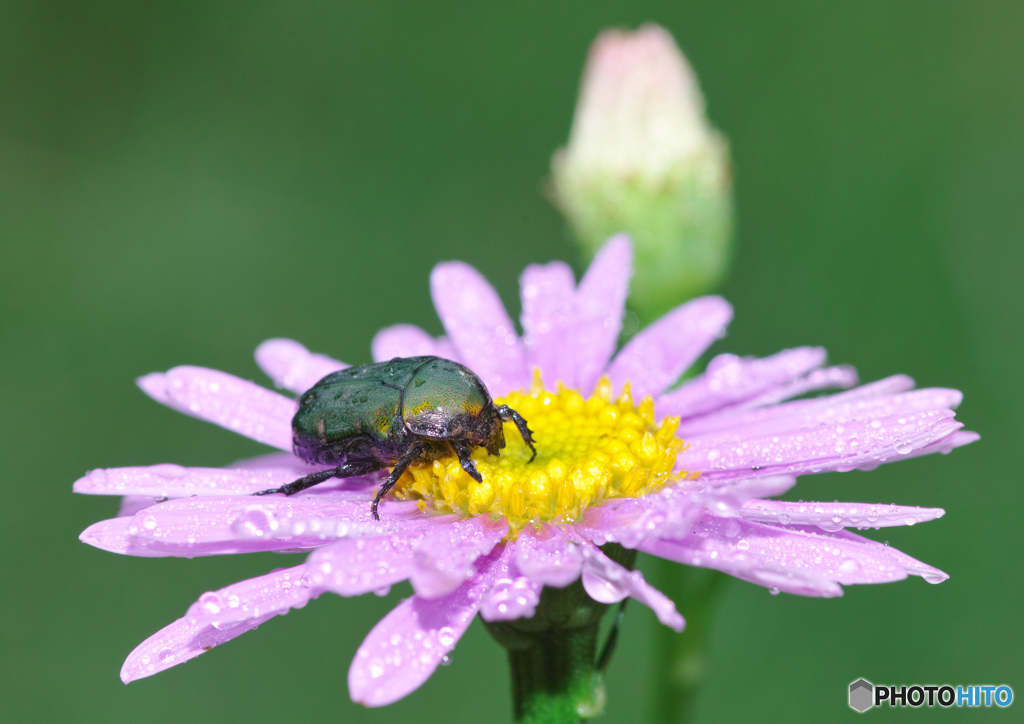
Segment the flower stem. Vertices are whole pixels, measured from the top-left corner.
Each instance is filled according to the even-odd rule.
[[[680,610],[685,612],[688,624],[681,635],[659,625],[655,641],[655,662],[651,724],[688,724],[693,720],[695,703],[706,672],[707,649],[710,626],[729,577],[718,571],[691,567],[656,558],[653,562],[652,576],[657,582],[657,587],[673,599]]]
[[[533,618],[483,623],[497,642],[507,649],[511,673],[514,721],[524,724],[574,724],[603,713],[605,699],[602,667],[607,664],[608,655],[603,651],[599,661],[597,642],[600,622],[610,605],[596,602],[585,593],[581,580],[563,588],[545,588]],[[605,554],[630,569],[635,565],[636,553],[610,543],[602,548]]]

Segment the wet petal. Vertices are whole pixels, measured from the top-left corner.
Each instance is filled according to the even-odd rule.
[[[521,532],[513,547],[515,564],[519,571],[534,581],[545,586],[564,587],[578,579],[581,573],[583,557],[578,545],[568,540],[553,526],[545,524],[538,531],[529,526]]]
[[[814,370],[803,377],[786,384],[767,390],[762,394],[738,404],[736,409],[753,409],[766,406],[775,405],[784,401],[807,393],[826,389],[843,388],[848,388],[856,385],[859,381],[858,373],[854,367],[845,365]]]
[[[716,439],[711,436],[694,440],[691,447],[679,455],[677,465],[687,470],[702,471],[702,480],[711,481],[747,476],[747,471],[758,475],[852,470],[863,465],[899,459],[916,450],[945,439],[963,425],[952,418],[954,412],[947,410],[934,410],[900,417],[886,417],[848,423],[823,425],[814,428],[740,440]]]
[[[429,599],[416,595],[403,601],[373,628],[358,650],[349,670],[348,680],[351,700],[369,707],[383,706],[399,700],[421,686],[454,647],[474,618],[493,580],[498,555],[495,551],[480,567],[480,572],[449,595],[439,598]]]
[[[487,514],[462,520],[433,526],[423,541],[417,548],[413,557],[414,565],[411,581],[414,590],[420,597],[435,598],[449,594],[475,573],[474,563],[479,557],[492,551],[508,532],[508,522],[503,518],[495,523]]]
[[[625,304],[632,272],[632,243],[627,235],[621,234],[609,239],[595,257],[579,285],[576,294],[574,329],[576,379],[577,389],[585,396],[589,396],[605,369],[615,350],[625,313]]]
[[[619,353],[608,368],[608,374],[613,384],[613,389],[618,390],[626,382],[630,382],[635,399],[659,394],[676,381],[683,372],[692,365],[715,340],[723,335],[733,313],[731,305],[719,296],[708,296],[692,300],[669,312],[635,336]]]
[[[778,591],[799,595],[818,597],[837,597],[843,595],[841,586],[812,572],[772,564],[741,550],[737,551],[717,541],[698,538],[686,538],[682,540],[654,539],[644,542],[638,549],[652,555],[687,565],[716,569],[737,578]]]
[[[132,555],[193,557],[277,550],[311,549],[333,540],[350,537],[369,537],[402,530],[407,520],[419,514],[414,505],[406,505],[398,512],[393,506],[383,509],[381,521],[372,520],[368,497],[348,500],[331,497],[270,496],[261,498],[245,496],[186,498],[167,501],[140,511],[129,522],[119,542],[106,533],[102,547],[107,550]],[[84,541],[101,548],[100,541],[91,527],[81,536]]]
[[[163,498],[159,497],[130,495],[122,497],[118,513],[118,517],[130,517],[142,510],[162,502]]]
[[[365,539],[343,540],[319,548],[310,555],[306,564],[312,584],[343,596],[353,596],[384,589],[409,578],[413,569],[413,553],[427,532],[424,526],[417,528],[410,526],[409,530],[391,535]]]
[[[219,371],[198,367],[181,366],[164,373],[153,373],[137,380],[140,387],[152,397],[183,413],[211,422],[260,442],[288,451],[292,448],[291,419],[296,409],[294,401],[250,382]]]
[[[474,371],[484,382],[492,396],[500,396],[512,390],[525,387],[529,381],[524,350],[512,322],[494,289],[475,269],[461,262],[448,262],[437,265],[431,273],[431,291],[435,306],[446,330],[464,364]]]
[[[798,526],[790,526],[788,530],[801,531],[812,536],[825,535],[834,541],[841,541],[848,546],[855,547],[859,550],[869,551],[873,554],[889,556],[899,564],[907,574],[923,577],[925,581],[934,584],[941,583],[949,578],[948,574],[927,564],[921,562],[896,549],[845,530],[824,534],[812,527]]]
[[[375,336],[371,344],[371,351],[374,362],[388,361],[396,357],[435,356],[443,356],[438,353],[438,347],[433,337],[417,326],[405,324],[399,324],[380,330]]]
[[[780,525],[812,525],[827,531],[836,531],[846,527],[873,528],[910,525],[943,517],[945,510],[938,508],[926,508],[906,506],[854,503],[788,502],[769,500],[750,500],[744,503],[737,515],[745,520]]]
[[[903,425],[898,419],[909,418],[915,414],[954,409],[963,397],[958,390],[931,388],[895,395],[843,402],[829,402],[830,398],[816,398],[816,404],[796,407],[787,415],[777,415],[741,426],[733,425],[729,429],[710,433],[687,434],[689,440],[740,440],[752,437],[802,430],[808,430],[831,424],[843,425],[850,423],[896,418],[898,424]]]
[[[762,359],[737,357],[731,354],[721,354],[712,359],[704,373],[690,380],[678,388],[661,396],[657,401],[658,414],[666,416],[690,417],[716,410],[750,398],[771,387],[788,382],[824,364],[827,354],[823,347],[802,347],[783,351]]]
[[[847,532],[827,533],[815,527],[779,527],[710,515],[706,515],[690,535],[679,544],[691,554],[672,558],[681,562],[719,569],[749,581],[804,595],[832,595],[827,592],[808,592],[801,590],[802,582],[794,579],[797,590],[787,585],[780,585],[776,575],[765,580],[758,572],[764,570],[775,573],[790,572],[804,576],[808,580],[820,579],[846,585],[889,582],[906,578],[907,570],[889,548]],[[644,546],[640,549],[666,557],[664,547]]]
[[[842,406],[869,400],[876,400],[897,395],[913,387],[913,380],[903,375],[898,375],[871,383],[837,394],[810,399],[789,402],[759,409],[753,409],[730,407],[725,410],[682,420],[678,434],[685,436],[701,433],[742,427],[796,414],[807,414],[818,411],[827,416],[827,408],[838,408]]]
[[[189,609],[185,616],[142,642],[128,657],[121,670],[121,678],[124,683],[149,676],[186,661],[245,632],[255,628],[272,617],[285,614],[292,608],[300,608],[317,595],[309,587],[303,576],[303,566],[298,566],[234,584],[218,591],[205,593]]]
[[[678,632],[683,630],[685,622],[670,599],[646,582],[639,571],[631,571],[610,559],[595,546],[585,542],[581,547],[584,557],[582,579],[584,588],[590,597],[599,602],[606,603],[615,603],[629,596],[649,607],[654,611],[660,622]]]
[[[73,491],[80,494],[148,496],[158,498],[183,498],[193,496],[247,495],[287,484],[307,474],[301,467],[247,469],[187,468],[173,464],[161,464],[152,466],[103,469],[94,470],[74,483]]]
[[[140,546],[135,545],[128,533],[128,529],[132,521],[132,516],[122,516],[117,518],[100,521],[88,527],[79,537],[82,542],[105,551],[126,555],[141,557],[165,557],[166,553],[148,550]]]
[[[521,618],[532,618],[540,601],[540,597],[543,585],[530,577],[522,574],[514,561],[513,546],[505,546],[498,563],[494,576],[495,580],[485,596],[480,612],[481,618],[486,621],[515,620]]]
[[[300,394],[311,388],[321,379],[331,373],[348,367],[348,365],[321,354],[312,353],[304,345],[289,339],[269,339],[258,346],[255,352],[255,358],[258,365],[277,387]]]
[[[573,331],[575,296],[575,280],[571,268],[565,263],[557,261],[544,265],[532,265],[527,267],[520,280],[522,311],[521,320],[524,332],[524,340],[528,370],[539,369],[545,383],[553,389],[558,381],[570,387],[576,384]]]

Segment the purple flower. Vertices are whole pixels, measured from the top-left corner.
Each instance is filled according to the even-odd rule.
[[[948,578],[942,571],[844,529],[916,524],[943,516],[941,509],[855,503],[791,503],[767,499],[791,488],[799,474],[872,468],[881,463],[951,449],[978,439],[953,418],[962,394],[950,389],[913,389],[912,379],[896,376],[827,396],[790,400],[809,391],[855,386],[857,374],[849,367],[826,367],[823,348],[794,348],[763,359],[718,355],[704,373],[668,389],[726,329],[732,309],[721,297],[695,298],[637,334],[616,354],[631,268],[632,245],[619,236],[607,242],[578,286],[568,266],[559,262],[527,268],[522,277],[522,337],[494,291],[476,270],[459,262],[441,264],[432,272],[430,289],[448,336],[437,340],[416,327],[401,325],[381,330],[372,343],[374,359],[436,353],[472,367],[493,394],[519,409],[535,431],[539,455],[532,464],[521,438],[508,433],[508,446],[497,459],[475,452],[483,483],[468,478],[455,458],[412,467],[381,506],[379,522],[369,512],[379,475],[329,481],[292,497],[250,495],[300,478],[312,469],[290,453],[294,400],[223,372],[184,366],[138,380],[145,393],[178,411],[222,426],[283,451],[222,468],[187,468],[169,464],[93,471],[75,483],[75,492],[124,496],[120,516],[88,527],[80,539],[99,548],[128,555],[189,557],[258,551],[310,552],[304,563],[203,594],[184,616],[144,641],[129,655],[120,674],[126,683],[185,661],[327,591],[346,596],[383,591],[408,578],[415,592],[373,628],[350,666],[351,698],[370,707],[392,703],[419,687],[453,648],[476,614],[491,622],[532,616],[544,586],[563,587],[580,578],[589,596],[607,604],[629,596],[651,607],[664,624],[681,631],[685,622],[668,598],[600,551],[609,541],[689,565],[714,568],[772,590],[825,598],[842,594],[841,584],[890,582],[915,574],[934,584]],[[268,340],[255,351],[258,363],[278,386],[298,394],[343,365],[289,340]]]

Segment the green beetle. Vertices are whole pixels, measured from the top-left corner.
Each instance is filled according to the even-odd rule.
[[[334,466],[316,472],[281,487],[264,491],[257,495],[276,493],[294,494],[333,477],[344,478],[361,475],[394,466],[372,503],[372,515],[379,520],[378,505],[385,494],[390,490],[413,461],[431,461],[455,453],[466,473],[480,483],[482,479],[471,456],[474,447],[483,447],[492,455],[498,455],[505,446],[503,422],[513,421],[535,457],[534,439],[525,419],[506,405],[496,405],[479,377],[460,363],[433,356],[418,356],[349,368],[327,375],[299,398],[299,407],[292,421],[294,454],[309,464]]]

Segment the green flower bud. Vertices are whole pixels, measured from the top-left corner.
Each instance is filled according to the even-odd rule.
[[[606,30],[593,42],[583,77],[568,145],[556,152],[552,162],[553,198],[590,258],[609,236],[624,231],[632,236],[635,248],[635,270],[630,306],[647,322],[683,301],[711,290],[722,280],[730,260],[732,225],[731,175],[726,140],[708,122],[698,80],[668,31],[650,23],[636,31]]]

